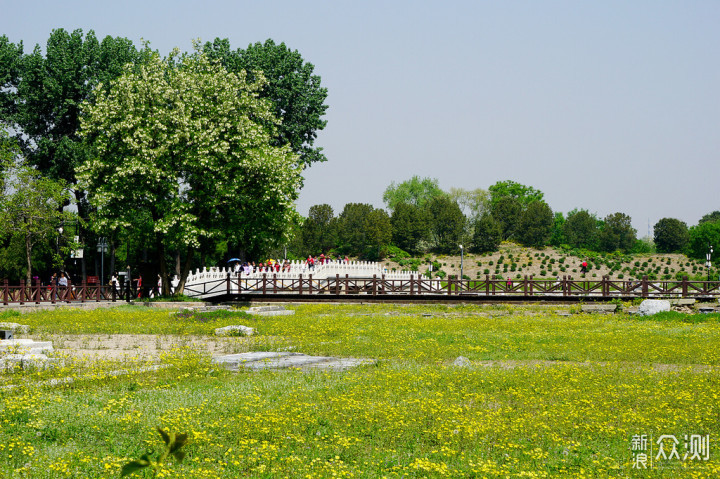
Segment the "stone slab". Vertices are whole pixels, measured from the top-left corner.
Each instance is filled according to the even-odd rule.
[[[11,322],[0,322],[0,329],[5,330],[11,330],[15,332],[15,334],[21,333],[22,334],[29,334],[29,326]]]
[[[294,315],[296,311],[292,310],[276,310],[272,311],[260,311],[256,312],[246,311],[250,314],[256,316],[279,316]]]
[[[250,370],[283,369],[291,368],[304,369],[332,370],[339,371],[366,364],[374,364],[377,360],[356,358],[341,358],[318,356],[313,356],[292,352],[251,352],[226,355],[213,358],[213,362],[232,370],[246,369]]]
[[[215,336],[249,336],[253,335],[255,331],[254,328],[249,327],[242,325],[231,325],[224,327],[215,329]]]
[[[0,354],[8,353],[13,354],[42,354],[53,350],[52,341],[35,341],[31,339],[11,339],[9,340],[0,340]]]
[[[660,312],[671,311],[671,306],[669,300],[645,300],[638,306],[638,314],[643,315],[652,315],[656,314]]]
[[[584,304],[580,307],[582,312],[595,313],[613,313],[617,311],[618,305],[614,304]]]

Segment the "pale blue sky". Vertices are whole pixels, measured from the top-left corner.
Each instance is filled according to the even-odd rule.
[[[330,203],[338,214],[346,202],[366,202],[382,207],[382,193],[389,183],[417,175],[438,178],[441,187],[485,188],[500,180],[510,179],[539,188],[554,211],[586,208],[602,217],[618,211],[630,214],[640,237],[662,217],[676,217],[693,226],[702,215],[720,208],[720,61],[720,1],[502,1],[411,2],[287,1],[134,1],[114,2],[1,0],[0,32],[15,42],[22,40],[29,51],[36,42],[44,46],[52,28],[94,30],[99,38],[107,35],[128,37],[138,45],[142,37],[163,54],[176,46],[189,51],[192,39],[229,38],[234,49],[271,38],[299,51],[316,69],[329,93],[328,127],[318,135],[329,161],[306,170],[306,183],[297,207],[303,215],[312,204]]]

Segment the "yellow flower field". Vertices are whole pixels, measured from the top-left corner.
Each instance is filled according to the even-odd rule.
[[[160,445],[156,427],[190,435],[184,462],[164,462],[156,477],[320,477],[667,477],[720,477],[720,322],[717,315],[691,316],[672,314],[647,320],[625,315],[558,315],[555,306],[502,306],[302,305],[293,316],[253,318],[242,313],[179,319],[166,312],[136,306],[94,311],[61,310],[9,318],[32,327],[32,336],[49,338],[58,333],[212,335],[216,327],[241,323],[258,329],[250,341],[251,350],[291,350],[309,354],[379,359],[378,363],[341,372],[278,370],[233,373],[217,369],[202,349],[167,350],[160,360],[166,367],[148,371],[149,362],[69,361],[54,370],[3,372],[0,394],[0,477],[119,477],[121,466]],[[453,364],[460,355],[470,360],[466,367]],[[135,476],[152,477],[149,470]]]

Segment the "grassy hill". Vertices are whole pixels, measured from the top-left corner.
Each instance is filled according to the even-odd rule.
[[[524,247],[514,243],[503,243],[497,252],[485,254],[465,254],[463,262],[463,274],[472,280],[487,275],[518,279],[528,275],[551,278],[561,276],[583,277],[580,271],[582,261],[588,261],[588,271],[585,277],[598,278],[607,275],[614,279],[637,280],[646,275],[651,279],[663,280],[680,279],[685,275],[690,279],[702,280],[707,278],[707,272],[703,261],[689,258],[682,254],[639,254],[601,253],[584,250],[562,250],[554,248],[537,249]],[[437,267],[441,268],[441,275],[460,275],[460,255],[441,255],[427,254],[419,258],[390,258],[383,261],[388,270],[407,270],[414,269],[426,275],[430,263],[434,261],[433,276],[437,275]],[[713,269],[711,273],[711,279],[717,279],[717,270]]]

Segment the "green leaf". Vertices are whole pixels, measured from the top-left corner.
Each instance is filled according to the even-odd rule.
[[[143,455],[141,459],[134,461],[129,462],[122,467],[121,473],[121,477],[131,474],[149,466],[151,464],[147,455]]]
[[[166,445],[170,445],[170,435],[160,428],[157,428],[158,431],[162,437]]]

